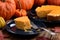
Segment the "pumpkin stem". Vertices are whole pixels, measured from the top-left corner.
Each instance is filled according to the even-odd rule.
[[[18,3],[21,11],[22,8],[21,5],[20,0],[18,0]]]
[[[5,0],[0,0],[3,2],[5,2]]]

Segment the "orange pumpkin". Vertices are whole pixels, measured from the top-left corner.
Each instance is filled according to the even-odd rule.
[[[39,6],[45,3],[46,0],[34,0],[34,4]]]
[[[21,8],[20,12],[18,8],[15,13],[16,18],[17,17],[26,16],[27,14],[26,10],[22,9]]]
[[[15,1],[13,0],[0,0],[0,16],[1,16],[6,20],[10,19],[14,14],[16,9]]]
[[[47,0],[48,4],[55,5],[60,5],[60,0]]]
[[[20,8],[27,10],[30,10],[32,7],[34,3],[34,0],[15,0],[16,5],[17,9],[21,9]],[[21,4],[21,8],[20,6]]]

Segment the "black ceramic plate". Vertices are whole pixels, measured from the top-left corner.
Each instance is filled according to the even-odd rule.
[[[37,16],[34,10],[32,10],[28,12],[28,15],[31,21],[32,21],[36,24],[37,23],[40,23],[38,25],[41,23],[39,22],[43,22],[47,27],[51,26],[49,27],[54,26],[60,26],[60,21],[48,21],[45,19],[38,19],[40,18],[34,16]]]
[[[37,29],[32,28],[27,32],[26,32],[22,30],[18,29],[14,26],[12,25],[16,25],[15,24],[13,20],[9,20],[11,21],[7,22],[6,29],[7,31],[14,34],[23,35],[35,35],[41,33],[36,30]],[[40,22],[41,25],[39,26],[43,26],[43,27],[45,26],[41,23]],[[36,25],[32,24],[30,24],[34,27]]]

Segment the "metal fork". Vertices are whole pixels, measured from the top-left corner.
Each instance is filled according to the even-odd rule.
[[[37,25],[35,25],[32,21],[31,24],[33,24],[32,28],[35,29],[42,29],[47,32],[51,34],[51,35],[55,35],[57,34],[43,27],[37,27]]]

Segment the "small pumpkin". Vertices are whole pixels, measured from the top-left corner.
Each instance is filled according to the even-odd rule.
[[[15,0],[16,5],[17,9],[23,8],[21,9],[29,10],[33,7],[34,1],[35,0]],[[21,8],[20,6],[21,4]]]
[[[0,17],[0,28],[3,28],[6,24],[6,23],[3,17]]]
[[[36,5],[40,6],[44,4],[46,0],[34,0],[35,7]]]
[[[60,0],[47,0],[48,4],[55,5],[60,5]]]
[[[26,16],[27,14],[26,10],[22,9],[21,10],[17,9],[15,13],[16,18],[17,17]]]
[[[0,16],[4,18],[5,20],[9,20],[14,14],[16,9],[15,1],[13,0],[0,0]]]

